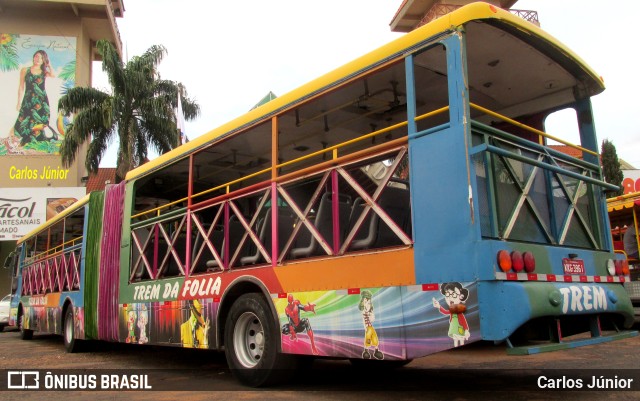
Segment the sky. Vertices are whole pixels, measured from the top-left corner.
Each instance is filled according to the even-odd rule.
[[[168,53],[160,65],[161,78],[184,83],[188,93],[201,107],[201,117],[185,123],[187,136],[193,139],[246,112],[270,91],[279,96],[402,35],[391,31],[389,25],[402,0],[332,0],[314,1],[292,0],[254,0],[232,1],[191,0],[125,0],[124,17],[117,19],[126,58],[141,54],[153,45],[164,45]],[[573,50],[603,77],[607,90],[592,99],[598,140],[608,139],[616,146],[619,157],[640,169],[640,125],[636,123],[640,87],[634,55],[637,45],[628,41],[637,39],[636,16],[640,14],[640,2],[635,0],[618,0],[613,11],[601,0],[519,0],[513,8],[537,11],[542,28]],[[563,115],[547,119],[547,130],[550,134],[579,143],[574,128]],[[98,63],[94,67],[94,86],[101,89],[109,87]],[[114,167],[116,148],[110,148],[101,163],[101,167]]]

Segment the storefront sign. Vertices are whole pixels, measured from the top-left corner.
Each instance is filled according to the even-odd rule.
[[[5,188],[0,195],[0,241],[15,241],[65,209],[84,196],[87,188],[81,187],[52,187],[50,188]]]
[[[627,194],[635,192],[640,192],[640,170],[623,170],[623,176],[624,176],[622,185],[623,187],[623,194]]]

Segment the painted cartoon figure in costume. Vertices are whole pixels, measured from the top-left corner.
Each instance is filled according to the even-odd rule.
[[[129,304],[127,307],[127,321],[128,333],[127,337],[125,341],[127,343],[137,343],[135,332],[135,328],[137,317],[137,313],[133,305]]]
[[[288,294],[288,303],[285,309],[285,313],[288,319],[288,323],[284,324],[282,328],[282,334],[289,335],[291,340],[297,341],[297,333],[300,333],[306,330],[308,336],[310,340],[312,353],[317,356],[318,351],[315,345],[314,336],[312,328],[308,318],[301,318],[300,315],[301,311],[312,312],[315,314],[315,304],[307,303],[307,305],[302,305],[299,300],[295,300],[292,294]]]
[[[82,308],[74,308],[75,319],[75,325],[76,323],[74,335],[77,338],[83,338],[84,334],[84,309]]]
[[[149,340],[146,334],[146,326],[148,322],[148,311],[146,305],[142,305],[140,311],[138,318],[137,325],[139,329],[139,339],[138,344],[146,344]]]
[[[380,360],[384,359],[384,354],[379,349],[379,340],[375,329],[372,324],[375,320],[374,310],[372,300],[372,295],[370,291],[365,290],[361,292],[361,299],[358,307],[362,314],[365,331],[364,346],[364,350],[362,355],[363,359],[369,359],[374,358]],[[369,350],[373,347],[373,353]]]
[[[454,340],[454,348],[462,345],[470,338],[469,326],[465,317],[466,305],[464,305],[469,295],[469,291],[462,286],[459,282],[450,282],[441,284],[441,292],[444,296],[449,309],[443,308],[437,300],[433,297],[433,306],[445,315],[449,315],[449,326],[448,335]]]
[[[208,334],[210,327],[209,319],[203,319],[202,314],[202,304],[199,300],[189,301],[190,317],[186,322],[181,325],[181,340],[183,347],[196,348],[208,348]]]

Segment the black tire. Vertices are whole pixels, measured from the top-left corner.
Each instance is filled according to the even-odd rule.
[[[65,348],[68,353],[74,353],[79,351],[80,345],[80,340],[75,339],[75,323],[74,319],[73,306],[69,305],[65,313],[62,330]]]
[[[277,345],[280,340],[280,332],[276,322],[265,299],[259,294],[251,293],[242,295],[233,304],[227,317],[224,331],[225,353],[228,364],[233,374],[242,384],[253,387],[266,386],[284,382],[292,377],[295,372],[297,360],[295,356],[278,353]]]
[[[24,314],[22,310],[22,309],[19,310],[18,319],[18,324],[20,331],[20,338],[23,340],[31,340],[33,336],[33,330],[27,329],[26,330],[23,326]]]
[[[3,324],[1,325],[0,326],[0,332],[3,332],[5,327],[5,325]]]

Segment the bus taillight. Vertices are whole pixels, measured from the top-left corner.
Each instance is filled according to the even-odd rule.
[[[511,257],[508,251],[504,250],[502,250],[498,252],[497,258],[498,260],[498,264],[500,268],[503,272],[508,272],[512,267],[512,262]]]
[[[530,252],[524,252],[523,254],[524,268],[527,273],[531,273],[535,270],[536,264],[535,258],[533,254]]]
[[[524,268],[524,264],[523,255],[518,251],[512,251],[511,254],[512,267],[515,272],[521,272]]]
[[[498,252],[497,257],[498,265],[503,272],[508,272],[512,269],[519,274],[523,269],[528,273],[535,271],[535,259],[532,253],[528,252],[521,253],[520,251],[513,251],[510,253],[506,250],[502,250]]]
[[[610,275],[629,275],[630,271],[627,259],[621,260],[617,260],[609,259],[607,262],[607,270]]]
[[[620,261],[622,262],[622,274],[624,275],[628,275],[630,274],[630,270],[628,262],[629,261],[625,259],[625,260]]]
[[[629,268],[628,263],[626,259],[622,260],[616,260],[615,263],[615,274],[618,275],[627,275],[629,272]]]

